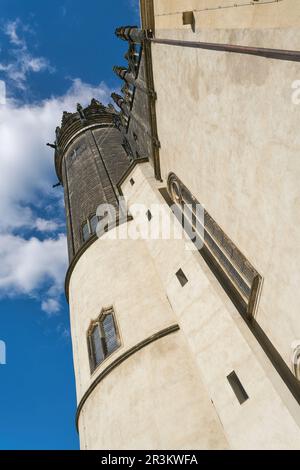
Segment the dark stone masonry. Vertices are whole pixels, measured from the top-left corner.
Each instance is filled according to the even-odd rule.
[[[118,183],[133,161],[137,159],[148,159],[152,162],[153,139],[152,135],[150,107],[150,100],[155,99],[153,90],[148,90],[146,77],[143,45],[129,38],[129,48],[125,56],[128,62],[128,68],[114,67],[114,71],[121,68],[125,74],[119,76],[123,81],[122,96],[116,93],[111,96],[120,110],[116,110],[112,104],[106,106],[94,99],[85,109],[78,103],[76,113],[63,112],[61,126],[56,128],[56,143],[49,146],[55,148],[55,167],[60,182],[64,188],[68,242],[69,261],[71,262],[79,251],[91,238],[95,233],[95,218],[97,207],[104,203],[113,204],[117,209],[119,192]],[[130,28],[131,34],[136,39],[139,35],[135,28]],[[131,77],[129,82],[126,77]]]

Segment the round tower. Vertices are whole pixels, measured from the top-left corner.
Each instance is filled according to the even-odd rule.
[[[129,158],[122,145],[122,137],[116,126],[117,114],[112,106],[106,107],[93,98],[90,104],[85,110],[78,104],[76,113],[63,112],[61,127],[56,127],[55,160],[55,166],[58,177],[65,190],[65,203],[67,219],[69,258],[71,262],[87,242],[95,239],[96,211],[99,204],[108,203],[117,207],[118,197],[117,182],[128,167],[130,162]]]
[[[56,131],[55,164],[57,175],[64,188],[70,264],[66,278],[66,292],[69,303],[78,406],[76,420],[82,449],[118,449],[227,448],[227,442],[212,403],[200,379],[197,367],[167,296],[144,239],[119,239],[110,235],[117,233],[118,226],[98,238],[96,234],[97,208],[101,203],[111,204],[118,209],[119,181],[125,182],[132,203],[137,190],[147,197],[158,197],[149,183],[155,181],[151,167],[141,159],[131,162],[123,146],[123,137],[118,128],[118,116],[113,107],[106,107],[93,99],[90,105],[84,109],[78,104],[76,113],[64,113],[61,125]],[[123,224],[129,228],[134,226],[136,220],[129,218]],[[140,170],[145,165],[146,174]],[[149,221],[145,213],[145,224]]]

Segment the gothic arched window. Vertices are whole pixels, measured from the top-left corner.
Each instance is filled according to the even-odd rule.
[[[97,215],[95,215],[90,218],[90,224],[91,232],[92,234],[96,233],[97,225],[99,221],[99,219]]]
[[[120,346],[120,340],[116,324],[114,311],[113,308],[103,310],[96,321],[92,322],[88,331],[88,344],[90,364],[91,373],[111,354]]]
[[[82,226],[81,231],[82,241],[84,242],[88,241],[91,236],[95,234],[96,234],[97,227],[99,220],[100,220],[98,216],[94,214],[88,218]]]

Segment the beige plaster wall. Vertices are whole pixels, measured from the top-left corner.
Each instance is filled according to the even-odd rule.
[[[217,411],[231,449],[298,449],[300,445],[300,424],[299,407],[294,399],[260,348],[254,337],[245,328],[233,305],[198,253],[186,249],[190,245],[184,240],[158,240],[148,239],[146,244],[171,305],[199,368],[199,375],[205,386]],[[170,211],[158,191],[159,184],[154,180],[151,164],[141,164],[135,169],[124,183],[122,189],[130,207],[137,202],[150,209],[154,215],[155,204],[160,204],[166,220],[170,215]],[[235,370],[250,398],[241,406],[228,383],[226,376]],[[146,217],[137,221],[141,233],[145,231],[145,226],[158,224],[154,216],[149,223]],[[175,274],[181,267],[189,281],[182,289]],[[135,180],[134,187],[129,182],[130,177]],[[172,219],[172,225],[178,225],[177,221]]]
[[[227,443],[216,412],[207,392],[199,377],[197,368],[183,335],[180,331],[155,342],[138,351],[104,378],[85,402],[79,418],[80,443],[82,449],[177,448],[227,448]],[[128,350],[152,335],[177,322],[147,248],[143,240],[110,240],[112,230],[89,247],[79,260],[72,274],[70,284],[70,306],[71,328],[78,403],[93,381],[109,364]],[[98,367],[94,373],[90,373],[86,335],[91,321],[97,318],[103,307],[114,306],[122,345]]]
[[[299,157],[300,141],[298,129],[300,120],[300,106],[292,102],[294,80],[300,79],[299,63],[261,58],[239,54],[201,50],[153,44],[153,61],[157,106],[158,133],[161,144],[160,152],[162,175],[165,180],[172,170],[204,205],[211,215],[264,278],[262,294],[257,314],[257,320],[287,363],[291,367],[291,344],[300,337],[300,319],[299,315],[300,295],[299,285],[300,245],[300,161]],[[182,29],[169,31],[157,31],[164,37],[200,40],[206,39],[246,45],[259,39],[260,44],[283,46],[281,30],[260,31],[224,29],[207,33],[203,29],[195,33]],[[300,44],[300,28],[296,30],[286,29],[284,38],[295,48]],[[299,5],[294,10],[296,19]]]
[[[212,412],[213,407],[203,386],[196,375],[194,363],[189,357],[183,335],[179,332],[156,341],[130,358],[116,369],[96,388],[84,407],[80,421],[81,438],[82,448],[119,450],[136,449],[227,449],[228,445],[216,414]]]
[[[189,31],[190,26],[183,26],[182,21],[182,12],[194,10],[197,30],[234,29],[243,29],[248,28],[254,30],[270,28],[286,28],[299,27],[300,17],[300,3],[296,0],[258,0],[257,2],[249,0],[154,0],[154,7],[156,34],[159,34],[159,30],[170,29],[177,29],[182,28]]]

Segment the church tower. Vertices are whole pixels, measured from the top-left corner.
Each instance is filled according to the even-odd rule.
[[[93,98],[90,104],[85,110],[79,103],[77,107],[77,113],[63,112],[61,127],[56,128],[56,137],[55,166],[58,177],[64,188],[68,235],[68,250],[71,263],[82,250],[86,243],[94,240],[96,233],[96,210],[99,205],[106,203],[117,207],[118,197],[117,182],[128,167],[130,163],[129,157],[122,146],[122,138],[116,126],[117,115],[113,107],[106,107]]]
[[[299,39],[299,0],[253,2],[236,9],[236,3],[186,0],[180,2],[184,11],[178,11],[178,2],[141,0],[142,28],[127,26],[116,29],[117,36],[128,43],[127,67],[115,65],[114,71],[122,81],[122,94],[113,93],[112,98],[117,107],[105,106],[94,99],[85,109],[78,103],[76,112],[63,114],[61,126],[56,129],[55,164],[57,175],[64,189],[70,266],[66,276],[66,295],[69,302],[77,397],[76,424],[83,449],[300,449],[300,331],[299,314],[300,292],[298,288],[300,255],[295,247],[299,246],[299,167],[298,148],[290,144],[297,135],[300,107],[294,108],[286,97],[300,60],[299,52],[294,51],[296,35]],[[107,225],[104,213],[111,209],[116,214],[115,223]],[[199,246],[190,234],[189,227],[195,228],[202,242]],[[289,40],[289,50],[283,49],[283,38]],[[168,222],[169,237],[163,230]],[[278,90],[274,93],[274,75]],[[291,30],[285,37],[284,28]]]
[[[96,232],[98,222],[97,209],[100,204],[110,204],[118,209],[118,198],[122,193],[120,182],[136,169],[138,173],[129,179],[128,183],[133,192],[144,185],[139,166],[143,168],[152,183],[156,184],[149,170],[146,158],[133,158],[124,143],[122,132],[122,115],[111,106],[106,107],[94,99],[85,110],[79,104],[75,113],[64,113],[61,126],[56,129],[55,164],[58,177],[64,188],[70,265],[66,277],[66,293],[70,306],[71,327],[78,405],[76,420],[82,449],[191,448],[226,448],[227,444],[215,410],[198,376],[195,364],[162,285],[144,240],[112,239],[111,234],[119,228],[114,227],[98,236]],[[134,221],[129,214],[122,224],[135,225]],[[199,422],[205,423],[205,429],[199,432]],[[145,222],[150,222],[145,212]]]

